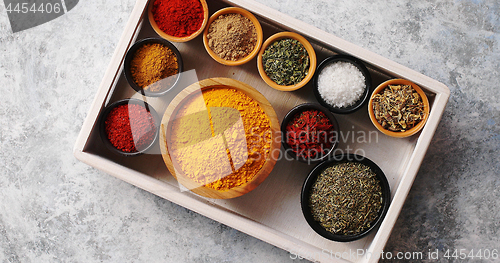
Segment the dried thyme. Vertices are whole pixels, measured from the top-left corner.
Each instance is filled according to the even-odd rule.
[[[292,39],[284,39],[276,41],[266,48],[262,56],[264,70],[267,76],[278,85],[288,86],[297,84],[305,78],[309,69],[309,57],[306,49],[298,40]]]
[[[355,162],[344,162],[327,168],[319,175],[311,190],[309,200],[309,206],[315,220],[328,231],[335,234],[344,235],[356,235],[368,229],[377,218],[382,207],[382,190],[380,182],[375,173],[367,166],[361,163]]]
[[[412,128],[422,121],[425,116],[423,100],[419,94],[409,85],[390,85],[381,92],[375,95],[373,99],[373,109],[376,120],[385,129],[397,132],[403,132]]]

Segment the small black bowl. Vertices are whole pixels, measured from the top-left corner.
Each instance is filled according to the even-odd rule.
[[[170,42],[164,39],[158,38],[147,38],[136,42],[132,46],[127,52],[124,63],[124,73],[127,80],[130,86],[136,91],[144,96],[157,97],[165,95],[169,91],[173,89],[175,85],[179,82],[182,70],[183,70],[183,63],[181,55],[177,48]],[[136,84],[132,76],[130,64],[136,52],[139,48],[145,44],[151,44],[153,43],[161,44],[168,47],[175,54],[177,58],[178,70],[177,74],[167,78],[169,83],[166,83],[167,87],[158,92],[149,91],[144,89]],[[159,84],[163,85],[162,83]]]
[[[370,92],[372,84],[371,76],[368,70],[364,64],[358,59],[352,56],[346,55],[336,55],[327,58],[322,61],[319,65],[317,69],[313,78],[313,89],[315,96],[320,104],[327,108],[334,113],[341,114],[345,114],[352,113],[356,111],[362,107],[367,103],[370,96]],[[352,64],[358,68],[361,71],[365,78],[365,88],[364,92],[358,100],[353,105],[346,107],[335,107],[324,100],[321,96],[318,89],[318,82],[319,76],[322,71],[326,66],[337,62],[347,62]]]
[[[391,196],[390,189],[386,176],[383,172],[374,162],[363,156],[352,154],[342,154],[340,155],[335,155],[334,158],[323,162],[314,167],[306,179],[303,185],[301,195],[301,206],[304,217],[313,230],[325,238],[333,241],[344,242],[351,242],[363,238],[375,229],[379,227],[385,216],[389,208]],[[318,176],[327,168],[335,164],[342,163],[345,162],[358,162],[363,164],[369,166],[372,171],[374,171],[381,184],[382,192],[382,207],[376,219],[372,222],[371,227],[362,232],[355,235],[344,235],[334,234],[328,231],[324,228],[313,218],[309,204],[310,191]]]
[[[285,116],[281,124],[282,140],[282,144],[285,150],[286,154],[296,160],[307,163],[317,162],[322,161],[330,157],[334,151],[338,144],[338,139],[339,127],[338,123],[336,119],[330,111],[324,107],[318,104],[314,103],[305,103],[296,106],[289,111]],[[317,110],[324,113],[328,118],[334,127],[332,136],[335,136],[334,140],[330,149],[327,153],[320,156],[316,158],[305,158],[296,154],[288,143],[287,140],[287,132],[286,128],[289,122],[293,120],[296,115],[307,110]]]
[[[124,100],[117,101],[105,107],[100,116],[98,121],[99,127],[99,131],[101,139],[108,149],[115,153],[122,155],[129,156],[136,156],[144,153],[154,145],[157,140],[159,134],[160,120],[154,108],[147,103],[141,100],[135,99],[122,99]],[[105,123],[109,113],[115,108],[121,105],[128,105],[131,104],[139,105],[146,108],[146,110],[150,112],[154,120],[154,129],[155,129],[153,138],[150,143],[141,148],[134,152],[126,152],[119,149],[114,146],[110,141],[106,133],[106,123]]]

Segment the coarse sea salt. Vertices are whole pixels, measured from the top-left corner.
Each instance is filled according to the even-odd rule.
[[[356,66],[348,62],[341,61],[337,62],[334,62],[327,65],[322,69],[318,77],[318,90],[321,97],[329,104],[334,107],[338,107],[338,108],[351,106],[360,99],[366,88],[365,78],[361,71]]]

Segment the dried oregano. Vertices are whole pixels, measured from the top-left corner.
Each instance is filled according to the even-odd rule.
[[[383,200],[381,182],[369,166],[356,162],[344,162],[328,167],[319,175],[310,192],[309,204],[314,220],[331,233],[342,235],[356,235],[370,228],[377,218],[382,207]]]
[[[390,85],[373,97],[373,109],[376,120],[384,129],[397,132],[403,132],[414,127],[424,119],[425,115],[423,100],[416,90],[409,85]]]
[[[262,56],[264,70],[267,76],[278,85],[288,86],[297,84],[305,78],[309,69],[309,56],[304,46],[297,40],[288,38],[276,41],[266,48]]]

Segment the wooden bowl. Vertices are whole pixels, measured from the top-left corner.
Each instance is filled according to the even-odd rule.
[[[415,134],[421,130],[424,126],[428,118],[430,110],[430,105],[427,97],[423,90],[419,86],[412,82],[407,80],[401,79],[391,79],[380,84],[373,92],[370,98],[368,105],[368,110],[369,116],[371,121],[378,130],[387,135],[393,137],[402,138],[411,136]],[[375,115],[373,111],[373,100],[374,96],[383,90],[389,85],[409,85],[419,94],[422,99],[424,106],[424,116],[422,120],[418,124],[412,128],[403,132],[397,132],[388,130],[382,127],[382,125],[376,120]]]
[[[152,0],[149,4],[148,11],[148,15],[149,21],[152,27],[157,34],[163,38],[169,41],[174,42],[186,42],[191,40],[195,38],[202,33],[205,28],[206,27],[209,15],[209,11],[207,3],[205,0],[199,0],[202,5],[204,13],[204,18],[201,27],[191,35],[184,37],[178,37],[166,34],[165,32],[161,30],[154,19],[153,15],[152,10],[155,0]]]
[[[281,32],[271,36],[264,42],[260,51],[258,55],[257,61],[258,71],[263,80],[270,86],[275,89],[283,91],[293,91],[298,89],[302,87],[308,83],[312,78],[314,74],[316,68],[317,60],[316,55],[314,49],[310,43],[305,38],[300,35],[296,33],[290,32]],[[279,85],[269,78],[265,72],[263,66],[262,56],[267,47],[276,41],[288,38],[297,39],[305,48],[308,52],[310,63],[308,72],[304,79],[300,82],[294,85],[290,85],[286,86],[282,85]]]
[[[221,9],[215,13],[211,16],[205,29],[203,35],[203,41],[205,48],[208,53],[213,59],[221,64],[231,66],[236,66],[244,64],[248,62],[254,58],[258,54],[263,41],[263,31],[259,21],[253,14],[246,10],[241,8],[235,7],[230,7]],[[236,61],[227,60],[223,59],[216,54],[209,46],[207,37],[209,28],[212,22],[220,16],[226,14],[239,14],[249,19],[254,25],[256,30],[257,36],[257,41],[253,51],[245,57]]]
[[[199,81],[189,86],[178,94],[169,105],[166,110],[161,123],[160,141],[160,147],[163,159],[168,169],[181,185],[199,195],[206,197],[220,199],[225,199],[237,197],[249,192],[254,189],[265,180],[273,168],[279,156],[281,136],[280,128],[276,113],[266,98],[260,93],[252,87],[247,84],[233,79],[225,78],[212,78]],[[258,103],[270,119],[271,133],[270,151],[262,167],[254,176],[251,180],[239,186],[236,186],[227,190],[217,190],[203,185],[188,178],[178,171],[178,166],[173,163],[169,147],[170,143],[167,139],[171,137],[172,131],[173,121],[184,116],[177,116],[179,110],[186,106],[186,101],[191,103],[192,96],[200,96],[202,91],[210,88],[232,88],[244,93]],[[206,107],[202,99],[201,103],[200,112]],[[195,113],[199,111],[196,110],[190,113]]]

